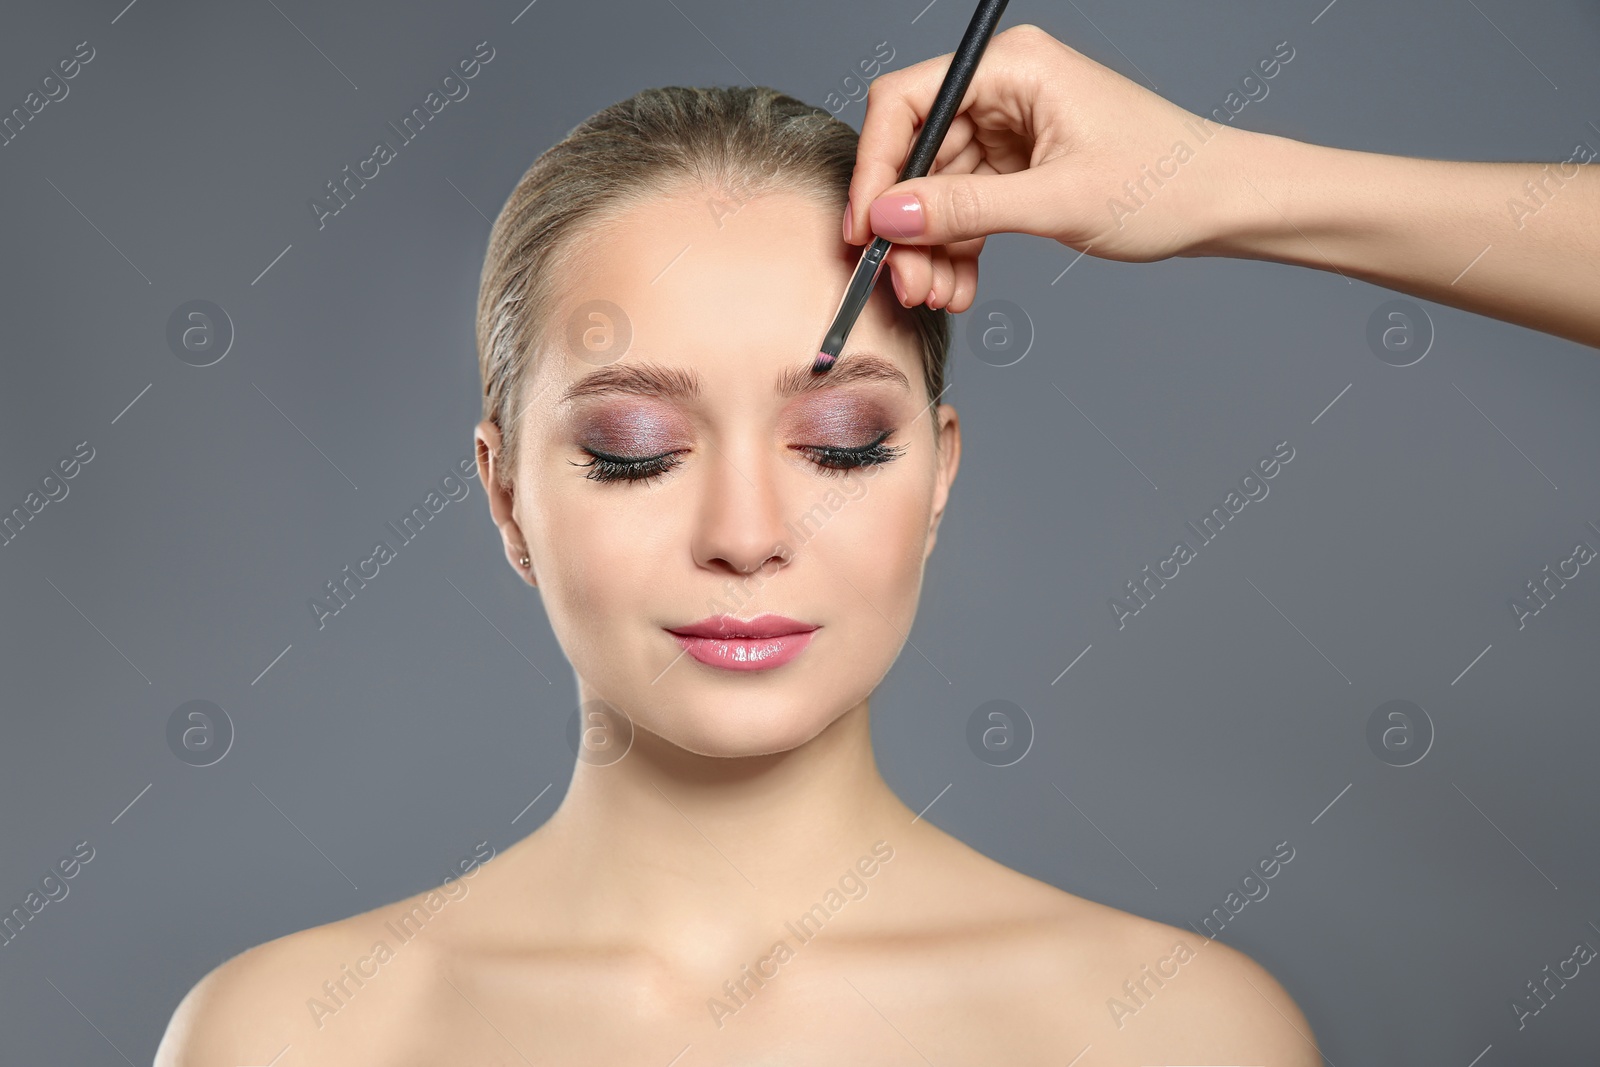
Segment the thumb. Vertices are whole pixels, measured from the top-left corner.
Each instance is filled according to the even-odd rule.
[[[870,205],[869,224],[873,233],[897,243],[917,245],[953,244],[999,232],[1020,232],[1049,237],[1053,224],[1047,213],[1051,200],[1040,187],[1040,175],[1026,170],[1005,174],[968,174],[924,176],[899,183],[882,192]]]

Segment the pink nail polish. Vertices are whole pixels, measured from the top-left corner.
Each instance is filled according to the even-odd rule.
[[[913,194],[903,193],[880,197],[871,204],[869,214],[872,230],[877,234],[891,239],[921,236],[925,229],[925,221],[920,203]]]

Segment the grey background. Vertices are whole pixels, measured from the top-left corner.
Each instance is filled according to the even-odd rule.
[[[953,48],[972,10],[968,3],[661,3],[213,4],[117,1],[10,8],[0,40],[0,110],[9,111],[81,39],[98,54],[1,156],[5,358],[0,363],[0,509],[8,511],[83,439],[96,456],[1,554],[0,903],[8,911],[81,839],[96,856],[0,956],[0,1020],[7,1064],[147,1062],[178,999],[208,968],[251,945],[434,885],[479,839],[505,848],[553,811],[570,773],[571,675],[536,600],[506,569],[477,482],[319,633],[305,603],[468,454],[478,406],[471,317],[489,220],[535,155],[592,111],[648,85],[766,82],[819,104],[884,39],[902,66]],[[1600,357],[1582,346],[1428,303],[1437,338],[1420,364],[1396,369],[1367,348],[1367,317],[1393,293],[1330,273],[1243,261],[1097,262],[1040,238],[1000,234],[984,253],[980,296],[1024,307],[1037,334],[1026,359],[1001,369],[973,357],[961,316],[952,373],[967,449],[911,641],[873,702],[879,758],[890,783],[925,816],[993,857],[1072,892],[1175,924],[1196,923],[1280,840],[1297,854],[1222,935],[1269,967],[1304,1008],[1331,1063],[1592,1064],[1600,980],[1590,966],[1520,1032],[1508,1003],[1544,967],[1599,939],[1595,696],[1600,577],[1590,566],[1520,632],[1506,601],[1600,525]],[[1029,21],[1185,106],[1205,112],[1282,39],[1297,52],[1237,125],[1352,148],[1459,159],[1565,160],[1578,140],[1600,147],[1600,12],[1568,2],[1015,3],[1001,25]],[[1106,603],[1282,439],[1297,450],[1270,488],[1121,632]],[[484,39],[497,54],[453,103],[321,232],[305,204]],[[1426,758],[1403,770],[1381,763],[1364,738],[1372,710],[1397,697],[1425,707],[1438,733]],[[227,358],[203,369],[179,361],[164,338],[172,310],[196,297],[224,306],[238,331]],[[997,770],[967,748],[968,715],[993,698],[1025,707],[1038,735],[1021,763]],[[167,749],[167,719],[193,698],[222,705],[238,734],[222,762],[195,769]]]

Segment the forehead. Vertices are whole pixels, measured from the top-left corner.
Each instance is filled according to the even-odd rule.
[[[840,240],[838,211],[809,196],[787,190],[736,199],[727,191],[682,185],[586,229],[554,304],[549,354],[567,357],[539,361],[556,380],[545,382],[542,392],[553,399],[575,382],[610,364],[644,362],[691,369],[716,392],[770,395],[774,379],[793,368],[810,365],[862,250]],[[851,332],[846,351],[869,349],[891,361],[914,386],[922,377],[920,349],[910,328],[901,319],[887,279],[881,273],[873,295]]]

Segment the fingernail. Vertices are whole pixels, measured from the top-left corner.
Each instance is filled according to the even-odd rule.
[[[897,273],[891,269],[891,280],[892,286],[900,303],[904,306],[908,306],[905,292]]]
[[[853,235],[852,217],[853,213],[852,208],[852,204],[848,198],[843,217],[843,223],[842,230],[843,238],[846,243],[850,243]]]
[[[877,234],[889,238],[919,236],[924,232],[925,222],[921,205],[914,194],[903,193],[880,197],[872,203],[869,213],[872,230]]]

